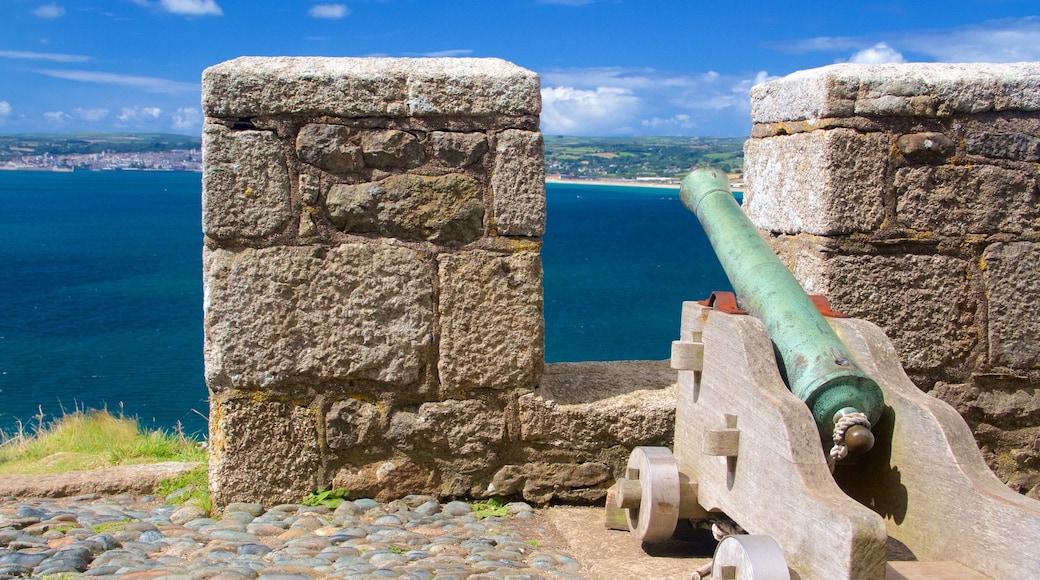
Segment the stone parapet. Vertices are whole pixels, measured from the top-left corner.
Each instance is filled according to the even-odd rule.
[[[541,106],[539,78],[531,72],[499,59],[449,58],[372,58],[242,57],[207,68],[203,75],[203,107],[207,116],[231,118],[274,116],[327,116],[341,118],[372,118],[387,117],[408,119],[446,117],[462,123],[482,117],[534,116],[536,129]]]
[[[753,133],[745,148],[745,209],[810,292],[827,294],[838,309],[881,325],[897,345],[908,373],[919,386],[953,403],[969,420],[992,467],[1015,487],[1040,494],[1040,417],[1030,410],[1040,406],[1040,349],[1037,334],[1040,324],[1037,245],[1040,241],[1040,63],[992,64],[835,65],[801,72],[752,88]]]
[[[241,58],[207,69],[203,75],[204,135],[203,207],[205,312],[205,374],[210,393],[210,488],[215,506],[243,500],[270,504],[299,501],[310,492],[337,487],[385,500],[416,493],[465,497],[513,496],[531,501],[601,501],[634,445],[670,443],[674,374],[665,362],[569,367],[569,377],[588,387],[588,368],[605,383],[633,384],[631,373],[646,374],[639,406],[626,394],[614,391],[597,399],[557,386],[566,401],[558,401],[545,386],[541,240],[545,225],[543,143],[538,128],[540,79],[531,72],[497,59],[371,59]]]
[[[797,72],[775,81],[752,88],[752,122],[759,124],[805,121],[810,124],[831,118],[872,117],[900,117],[947,118],[958,115],[976,115],[989,112],[1040,112],[1040,74],[1036,63],[986,64],[888,64],[884,65],[840,64]]]

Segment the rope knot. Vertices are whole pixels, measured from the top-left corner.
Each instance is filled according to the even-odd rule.
[[[845,435],[847,430],[856,425],[862,425],[870,430],[871,424],[866,414],[859,412],[853,412],[844,414],[836,421],[832,437],[834,445],[831,449],[828,455],[828,465],[832,473],[838,460],[845,458],[848,454],[848,448],[845,442]]]

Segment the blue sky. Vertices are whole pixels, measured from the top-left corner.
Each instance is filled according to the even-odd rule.
[[[541,74],[543,89],[542,129],[546,134],[746,136],[750,130],[748,91],[753,84],[801,70],[840,62],[999,62],[1040,61],[1040,4],[1035,0],[861,1],[857,2],[749,0],[733,2],[676,0],[353,0],[324,2],[256,0],[0,0],[0,132],[137,131],[197,134],[201,131],[200,76],[205,67],[239,56],[447,56],[503,58]]]

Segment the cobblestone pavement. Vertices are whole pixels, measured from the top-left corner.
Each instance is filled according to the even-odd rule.
[[[213,519],[196,506],[161,506],[153,496],[88,494],[66,499],[0,498],[0,580],[18,577],[106,577],[133,580],[150,578],[193,579],[197,578],[291,580],[315,578],[481,579],[584,579],[590,576],[546,514],[523,503],[508,504],[508,516],[478,517],[470,504],[456,501],[443,504],[428,496],[413,496],[384,504],[365,499],[347,501],[336,508],[287,504],[270,507],[242,503],[229,505],[220,519]]]

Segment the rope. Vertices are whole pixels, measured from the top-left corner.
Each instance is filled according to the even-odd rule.
[[[713,536],[717,542],[721,542],[726,536],[742,534],[746,532],[741,527],[730,519],[716,518],[700,522],[700,527],[706,527],[710,522],[710,529]],[[698,580],[709,577],[712,574],[713,562],[709,562],[700,568],[696,569],[691,576],[691,580]]]
[[[862,425],[869,429],[871,426],[869,419],[864,413],[856,412],[850,412],[841,416],[836,422],[832,437],[834,444],[828,455],[828,466],[832,474],[838,461],[846,457],[848,453],[848,449],[845,443],[845,434],[848,429],[856,425]]]

